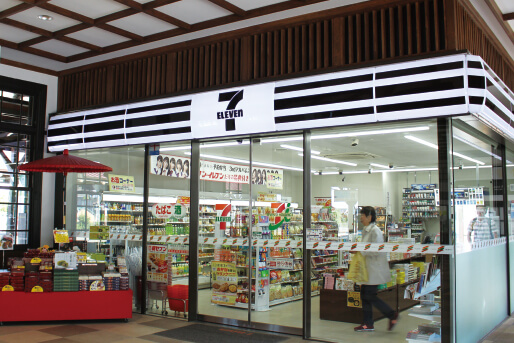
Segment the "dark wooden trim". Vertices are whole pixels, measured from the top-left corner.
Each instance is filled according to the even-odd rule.
[[[48,69],[38,67],[16,61],[11,60],[3,58],[0,59],[0,64],[3,64],[23,69],[55,76],[59,76],[59,73],[56,71]]]
[[[513,20],[514,18],[514,12],[510,12],[512,13],[507,13],[502,15],[502,17],[504,21]]]
[[[225,0],[207,0],[217,5],[218,6],[223,8],[241,17],[247,16],[246,15],[246,11],[240,8]]]

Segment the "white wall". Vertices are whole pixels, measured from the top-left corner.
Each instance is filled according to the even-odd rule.
[[[48,121],[48,114],[57,112],[57,102],[58,80],[56,76],[30,71],[23,69],[0,64],[0,75],[3,76],[17,79],[47,85],[47,99],[45,119],[46,124]],[[51,173],[43,173],[41,221],[41,245],[47,244],[51,245],[53,240],[52,233],[54,223],[55,175]],[[46,153],[46,136],[45,138],[45,148],[44,157],[51,156]]]

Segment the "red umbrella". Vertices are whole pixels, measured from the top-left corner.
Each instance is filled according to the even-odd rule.
[[[69,155],[67,149],[65,149],[62,155],[54,156],[34,161],[24,164],[18,167],[18,170],[37,172],[45,172],[62,173],[66,176],[68,172],[82,173],[85,172],[105,172],[112,171],[112,168],[99,163],[75,156]]]

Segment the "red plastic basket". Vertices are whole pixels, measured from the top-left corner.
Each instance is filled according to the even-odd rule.
[[[169,306],[170,310],[180,312],[184,312],[184,299],[185,301],[185,311],[188,312],[188,295],[189,291],[188,289],[188,285],[170,285],[172,286],[167,286],[167,290]],[[181,300],[175,300],[177,299],[183,299]]]

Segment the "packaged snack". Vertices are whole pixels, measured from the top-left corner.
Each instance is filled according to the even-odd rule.
[[[276,270],[271,270],[270,273],[270,283],[272,283],[273,284],[278,282],[277,279],[278,279],[277,272]]]
[[[281,294],[282,298],[287,298],[288,296],[287,288],[285,287],[281,287]]]
[[[287,297],[292,297],[293,295],[293,290],[291,285],[288,285],[286,289],[287,289]]]
[[[277,278],[277,282],[281,282],[283,281],[282,276],[282,270],[276,270]]]

